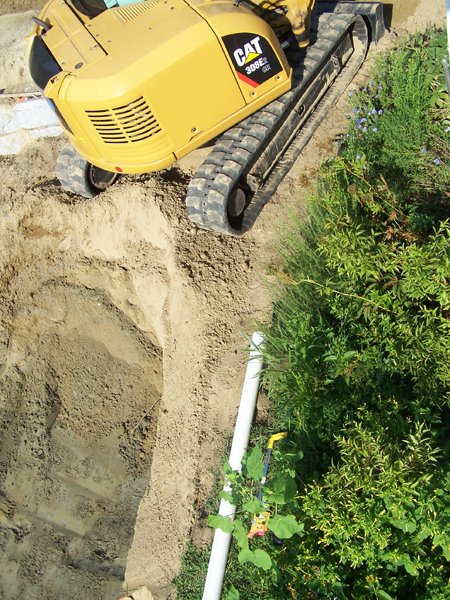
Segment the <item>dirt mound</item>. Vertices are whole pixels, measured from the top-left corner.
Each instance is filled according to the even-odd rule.
[[[242,241],[214,236],[192,226],[186,216],[183,200],[189,175],[177,167],[153,176],[125,177],[100,198],[82,202],[61,191],[53,176],[45,173],[64,141],[41,140],[14,158],[3,158],[0,163],[4,174],[0,207],[1,355],[4,361],[0,410],[5,431],[0,460],[0,484],[5,506],[0,539],[3,548],[1,588],[5,599],[19,598],[28,590],[30,599],[46,593],[64,599],[67,586],[96,598],[114,597],[122,582],[128,549],[127,584],[133,587],[149,580],[162,595],[176,569],[182,546],[193,526],[197,502],[211,492],[214,466],[239,399],[240,376],[245,364],[245,333],[252,319],[267,316],[268,295],[255,277],[260,247],[252,235]],[[137,518],[133,545],[131,535]]]

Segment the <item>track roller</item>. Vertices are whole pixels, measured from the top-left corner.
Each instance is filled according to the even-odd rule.
[[[56,175],[63,189],[89,199],[94,197],[113,184],[118,179],[119,174],[107,171],[93,165],[80,156],[70,144],[66,144],[58,156],[56,164]]]

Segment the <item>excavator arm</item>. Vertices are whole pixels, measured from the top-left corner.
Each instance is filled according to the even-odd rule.
[[[283,19],[288,21],[299,46],[300,47],[306,47],[309,43],[309,31],[311,19],[311,15],[315,4],[315,0],[275,0],[275,2],[268,2],[265,0],[261,3],[269,7],[275,8],[275,12],[282,16],[280,20],[280,26]]]

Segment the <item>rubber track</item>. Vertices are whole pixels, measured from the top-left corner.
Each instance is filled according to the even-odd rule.
[[[320,122],[346,89],[364,60],[368,43],[368,33],[363,19],[357,15],[342,13],[316,13],[313,17],[311,30],[312,36],[317,38],[315,44],[300,52],[299,66],[293,69],[293,85],[290,91],[266,106],[223,134],[193,177],[187,190],[186,203],[189,218],[199,227],[238,237],[252,227],[258,215],[311,137]],[[230,226],[227,214],[227,201],[237,182],[245,182],[251,200],[245,211],[244,218],[238,229]],[[349,58],[347,31],[354,26],[358,36],[353,35],[354,50]],[[346,63],[342,65],[338,56],[343,53]]]
[[[89,199],[94,197],[95,193],[90,187],[87,182],[87,172],[88,164],[86,160],[80,156],[70,144],[66,144],[58,156],[56,164],[56,174],[62,188],[65,190]]]

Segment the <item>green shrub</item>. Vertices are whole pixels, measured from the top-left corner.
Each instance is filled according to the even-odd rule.
[[[295,222],[282,240],[282,265],[272,271],[281,283],[271,326],[266,328],[264,384],[271,402],[271,430],[289,429],[290,437],[274,453],[264,496],[267,507],[276,518],[269,529],[278,538],[246,539],[252,513],[263,508],[253,499],[262,467],[262,453],[257,447],[245,458],[242,475],[228,471],[239,516],[235,524],[222,517],[211,517],[210,523],[232,532],[235,539],[225,581],[226,600],[319,598],[437,600],[450,597],[449,543],[450,371],[450,162],[450,110],[442,73],[442,60],[447,49],[444,32],[429,32],[413,37],[377,64],[368,87],[356,95],[349,131],[339,155],[324,164],[307,222]],[[179,598],[200,598],[193,589]]]
[[[450,363],[450,233],[448,192],[450,151],[448,94],[441,85],[442,33],[415,37],[378,65],[369,87],[358,94],[345,148],[322,168],[316,197],[312,200],[307,223],[295,223],[283,241],[282,266],[274,271],[283,288],[274,310],[273,323],[266,330],[265,356],[268,367],[264,374],[274,422],[293,433],[305,458],[297,472],[300,498],[287,508],[304,526],[305,537],[297,544],[287,545],[283,553],[274,552],[280,585],[295,598],[446,598],[449,594],[449,504],[448,440]]]
[[[338,158],[322,183],[322,195],[312,208],[309,224],[300,224],[285,244],[285,266],[278,274],[284,285],[284,293],[276,306],[273,325],[266,331],[266,359],[268,364],[265,380],[279,419],[284,426],[291,424],[304,429],[325,443],[331,443],[336,431],[356,414],[370,413],[370,418],[385,423],[400,440],[408,431],[410,421],[439,422],[442,409],[448,400],[448,384],[450,380],[450,287],[450,226],[445,221],[429,236],[418,236],[411,228],[394,195],[382,181],[376,189],[366,181],[362,166]],[[360,182],[344,190],[338,187],[345,170]]]
[[[449,501],[450,479],[447,471],[436,467],[436,451],[430,442],[429,433],[422,427],[417,427],[414,435],[410,435],[401,448],[393,448],[383,439],[354,424],[338,440],[340,462],[331,467],[321,483],[311,485],[299,503],[299,517],[303,517],[305,536],[295,548],[290,549],[290,587],[302,597],[329,598],[333,595],[339,598],[378,598],[443,599],[448,597],[450,569],[450,505]]]
[[[293,465],[301,478],[303,472],[300,452],[295,453],[291,440],[286,442],[282,451],[274,451],[273,462],[264,491],[264,509],[271,512],[266,536],[248,541],[247,534],[253,513],[261,510],[261,503],[251,497],[262,470],[262,452],[256,447],[247,455],[242,475],[227,471],[232,483],[238,518],[233,522],[222,516],[210,516],[209,523],[231,533],[237,542],[228,570],[225,589],[230,590],[230,598],[278,600],[282,598],[379,598],[444,599],[449,590],[450,562],[450,476],[438,461],[438,452],[429,430],[420,424],[401,444],[392,445],[386,437],[372,432],[357,423],[351,423],[337,439],[336,463],[331,466],[321,480],[306,486],[300,496],[296,492]]]

